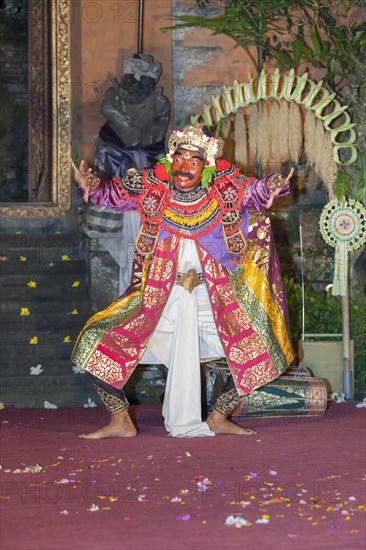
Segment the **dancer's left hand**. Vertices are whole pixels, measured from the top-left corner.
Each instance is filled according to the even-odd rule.
[[[275,198],[281,191],[285,186],[289,184],[291,178],[294,172],[294,168],[292,167],[288,175],[284,176],[280,174],[276,174],[270,178],[267,182],[267,186],[270,192],[270,196],[266,205],[266,208],[269,208],[272,204]]]

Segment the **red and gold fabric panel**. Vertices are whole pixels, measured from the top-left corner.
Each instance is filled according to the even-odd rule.
[[[240,394],[246,394],[278,377],[287,367],[294,358],[286,320],[286,309],[279,265],[272,237],[269,218],[264,214],[256,213],[251,215],[245,261],[231,273],[223,267],[202,248],[198,248],[216,324],[235,384]]]
[[[158,244],[154,258],[147,270],[145,266],[140,288],[126,297],[118,300],[108,308],[94,316],[87,324],[78,341],[73,354],[73,361],[98,378],[117,388],[122,387],[128,379],[145,351],[167,301],[176,277],[177,263],[179,251],[179,237],[172,236]]]

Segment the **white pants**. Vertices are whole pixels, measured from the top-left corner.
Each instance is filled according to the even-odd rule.
[[[163,414],[167,431],[174,437],[202,437],[216,435],[209,428],[207,422],[202,422],[201,413],[201,384],[200,359],[205,358],[222,357],[224,353],[216,328],[206,285],[202,284],[195,287],[191,294],[181,286],[175,284],[141,363],[162,363],[168,368],[168,372],[163,407]],[[186,240],[184,244],[180,266],[180,271],[187,271],[193,268],[199,273],[201,270],[194,242]]]

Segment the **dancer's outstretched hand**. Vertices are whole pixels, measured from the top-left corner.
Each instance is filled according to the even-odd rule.
[[[292,176],[294,172],[294,168],[292,167],[288,175],[284,176],[280,174],[276,174],[269,178],[267,182],[267,186],[270,192],[270,196],[268,201],[265,208],[269,208],[272,204],[275,198],[281,191],[284,186],[288,185]]]
[[[84,190],[83,201],[87,203],[89,199],[90,190],[96,188],[99,184],[100,178],[94,174],[92,168],[88,167],[87,163],[83,159],[80,163],[78,168],[72,159],[70,159],[71,165],[74,171],[74,178],[79,187]]]

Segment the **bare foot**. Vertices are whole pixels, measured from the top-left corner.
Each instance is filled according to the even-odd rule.
[[[227,416],[213,409],[208,417],[207,422],[211,430],[215,432],[215,434],[221,434],[244,435],[249,436],[258,433],[254,430],[244,428],[228,420]]]
[[[101,439],[106,438],[129,437],[134,437],[137,435],[137,431],[129,415],[127,410],[120,413],[111,416],[111,420],[107,425],[99,429],[94,432],[87,434],[83,434],[79,435],[80,438],[87,439]]]

